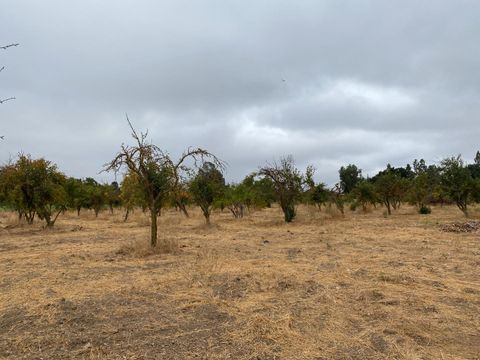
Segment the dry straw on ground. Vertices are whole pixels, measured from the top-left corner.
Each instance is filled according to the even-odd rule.
[[[172,210],[164,213],[160,220],[161,237],[170,245],[154,253],[148,247],[148,222],[141,212],[135,212],[127,223],[122,223],[120,210],[114,216],[103,212],[97,220],[92,214],[67,214],[59,219],[57,228],[51,231],[42,230],[40,224],[15,227],[12,214],[0,213],[0,358],[49,359],[69,358],[90,359],[397,359],[478,359],[480,352],[480,233],[444,233],[441,225],[464,221],[459,211],[453,207],[435,208],[430,216],[417,215],[413,208],[403,207],[391,217],[383,218],[381,207],[368,213],[346,211],[345,217],[301,207],[296,223],[285,225],[278,209],[259,211],[237,221],[226,212],[213,214],[214,227],[205,227],[198,211],[188,220]]]

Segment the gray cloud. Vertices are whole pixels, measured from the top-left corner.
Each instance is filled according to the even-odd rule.
[[[230,163],[227,178],[237,180],[266,162],[284,154],[293,154],[300,166],[312,163],[317,167],[319,179],[331,183],[336,181],[338,167],[353,161],[367,173],[373,173],[387,164],[404,165],[419,156],[434,162],[445,156],[462,153],[470,160],[479,146],[480,80],[479,64],[480,3],[469,0],[449,1],[414,1],[348,0],[314,1],[179,1],[62,1],[4,0],[0,17],[3,43],[20,42],[22,46],[0,53],[0,63],[7,67],[0,75],[0,97],[15,95],[17,100],[0,106],[0,132],[7,137],[0,145],[0,161],[20,151],[52,159],[68,174],[112,180],[113,174],[97,174],[123,142],[129,142],[129,133],[124,115],[127,111],[137,127],[150,130],[152,140],[175,155],[188,146],[204,146]]]

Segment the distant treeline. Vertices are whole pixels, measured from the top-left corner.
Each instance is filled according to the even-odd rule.
[[[168,169],[157,171],[154,185],[163,193],[158,202],[158,215],[165,208],[176,208],[188,216],[188,205],[199,205],[208,223],[212,208],[227,209],[237,219],[254,209],[269,207],[274,203],[280,203],[287,223],[295,218],[295,208],[299,203],[315,205],[320,210],[325,206],[335,206],[343,215],[346,204],[351,211],[384,205],[389,215],[404,203],[414,204],[420,213],[430,213],[432,204],[455,204],[468,217],[468,204],[480,201],[480,152],[477,152],[474,164],[466,164],[459,156],[445,159],[438,165],[427,165],[424,160],[414,160],[412,164],[397,168],[389,165],[373,177],[364,178],[360,169],[354,164],[339,168],[339,183],[330,189],[323,183],[315,183],[313,178],[314,170],[311,166],[303,173],[297,169],[291,157],[281,159],[279,163],[270,164],[247,176],[239,183],[226,184],[220,167],[209,161],[203,162],[189,178],[184,178],[173,186]],[[101,184],[92,178],[78,179],[64,175],[55,165],[44,159],[34,159],[26,155],[19,155],[18,159],[0,167],[0,206],[17,212],[20,219],[24,218],[28,223],[32,223],[35,217],[44,220],[47,226],[53,226],[60,213],[66,210],[74,210],[79,214],[84,209],[93,210],[97,216],[102,211],[112,211],[116,208],[123,208],[125,212],[124,220],[127,221],[130,212],[136,208],[146,211],[149,207],[149,191],[134,172],[127,171],[121,183]]]

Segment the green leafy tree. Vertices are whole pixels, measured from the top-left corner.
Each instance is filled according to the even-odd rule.
[[[386,206],[388,215],[391,215],[391,209],[397,209],[408,190],[408,180],[399,176],[398,173],[393,172],[385,172],[380,175],[376,177],[374,185],[380,201]]]
[[[0,167],[0,206],[4,207],[18,211],[19,215],[22,214],[21,210],[17,208],[14,200],[12,195],[16,185],[15,180],[16,170],[14,164],[10,162],[7,164]]]
[[[224,194],[221,201],[224,205],[232,214],[236,218],[243,218],[245,213],[246,205],[252,198],[251,188],[249,188],[243,183],[238,184],[230,184],[225,187]]]
[[[272,204],[276,201],[276,197],[274,185],[271,179],[265,177],[258,179],[255,178],[256,174],[250,174],[243,180],[241,184],[245,187],[245,204],[248,210],[251,210],[253,206],[253,208],[257,209],[266,208],[264,207],[270,208]]]
[[[85,186],[82,180],[70,177],[66,179],[64,187],[66,195],[67,201],[67,208],[77,211],[77,216],[80,216],[81,208],[88,208],[89,204],[88,199],[88,194]]]
[[[412,180],[409,194],[410,202],[417,206],[417,207],[421,213],[429,213],[431,209],[427,207],[434,199],[435,190],[439,185],[440,181],[439,170],[435,165],[427,166],[423,158],[419,161],[415,159],[413,165],[415,176]]]
[[[480,151],[477,151],[476,155],[474,159],[474,163],[467,166],[470,171],[471,175],[473,179],[480,179]]]
[[[361,169],[358,169],[356,165],[352,164],[347,165],[349,166],[343,167],[343,166],[339,169],[340,185],[341,191],[346,194],[352,192],[356,185],[362,180]]]
[[[45,221],[47,227],[53,227],[59,215],[67,207],[67,197],[64,189],[65,177],[57,168],[54,164],[44,159],[33,159],[29,156],[23,155],[19,155],[18,160],[13,164],[9,164],[3,167],[1,171],[1,192],[10,206],[14,208],[19,214],[19,217],[24,217],[29,224],[33,223],[36,214],[40,219]]]
[[[471,173],[465,164],[460,155],[458,156],[444,159],[441,163],[441,183],[444,190],[450,199],[455,202],[459,209],[468,217],[468,205],[472,196],[475,197],[476,183],[472,177]]]
[[[335,205],[337,209],[342,215],[343,217],[344,213],[344,207],[346,200],[346,196],[343,192],[340,184],[337,183],[329,192],[329,207],[333,204]]]
[[[120,195],[121,193],[119,185],[116,181],[115,181],[108,185],[104,185],[106,192],[106,201],[110,210],[110,213],[113,214],[114,210],[114,208],[119,207],[121,204],[121,199]]]
[[[279,163],[268,164],[259,170],[258,175],[270,179],[274,187],[276,198],[284,214],[284,218],[286,222],[292,222],[296,215],[296,204],[301,201],[303,191],[303,187],[305,179],[304,175],[296,168],[293,158],[289,156],[284,158],[281,158]]]
[[[128,221],[129,214],[137,207],[146,208],[147,199],[145,198],[145,194],[141,187],[141,186],[135,173],[127,173],[123,179],[120,189],[120,197],[121,203],[125,210],[124,222]]]
[[[213,204],[222,198],[225,190],[225,180],[221,172],[214,163],[206,162],[198,170],[197,174],[191,181],[189,185],[189,189],[194,202],[200,207],[205,218],[207,225],[210,225],[210,217]]]
[[[321,207],[326,205],[328,202],[330,198],[330,192],[325,183],[320,183],[316,185],[315,185],[311,192],[310,193],[310,201],[317,206],[320,211],[321,211]]]
[[[362,206],[362,210],[365,212],[367,211],[367,207],[369,204],[374,206],[378,201],[378,196],[374,184],[369,181],[361,180],[356,186],[352,192],[356,202]]]
[[[85,201],[84,205],[87,209],[91,209],[95,212],[95,217],[98,217],[99,213],[106,207],[108,203],[108,199],[107,188],[106,186],[98,183],[95,179],[91,178],[86,178],[84,182],[84,188],[87,200]]]

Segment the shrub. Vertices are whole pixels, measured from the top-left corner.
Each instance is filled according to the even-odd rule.
[[[418,212],[420,213],[418,214],[430,214],[431,212],[431,208],[425,205],[424,205],[420,207]]]

